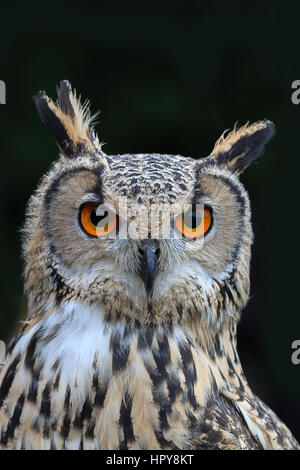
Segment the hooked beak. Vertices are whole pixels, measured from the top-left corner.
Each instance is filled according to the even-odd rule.
[[[142,256],[140,267],[140,271],[139,273],[143,281],[148,295],[151,293],[156,274],[157,268],[157,261],[159,254],[158,241],[150,239],[147,239],[142,241],[140,245],[140,249],[139,251]]]

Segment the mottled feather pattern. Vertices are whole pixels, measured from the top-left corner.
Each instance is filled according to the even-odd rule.
[[[216,398],[231,373],[227,364],[220,371],[218,364],[219,350],[209,353],[196,343],[192,332],[183,334],[181,329],[175,328],[171,331],[164,328],[133,328],[127,323],[98,332],[102,343],[101,352],[95,352],[91,369],[82,377],[80,368],[81,360],[74,351],[69,364],[60,354],[59,327],[62,337],[67,333],[67,316],[63,314],[64,324],[47,329],[49,321],[44,325],[40,322],[30,329],[17,344],[8,359],[12,367],[2,377],[1,398],[3,402],[1,416],[2,428],[1,445],[10,448],[61,448],[138,449],[149,448],[156,449],[207,448],[206,439],[199,440],[209,419],[217,421],[214,427],[223,418],[228,429],[219,433],[218,443],[214,434],[215,448],[224,448],[237,439],[235,434],[231,435],[239,422],[241,444],[233,444],[245,448],[249,433],[241,417],[234,408],[223,404],[222,397]],[[50,344],[56,337],[56,346],[53,350]],[[96,321],[93,327],[97,332],[96,326],[102,324]],[[13,397],[20,392],[15,404]],[[224,351],[225,345],[220,344],[219,349]],[[72,364],[74,371],[68,368]]]
[[[297,448],[297,443],[286,428],[271,411],[252,394],[243,376],[235,347],[235,323],[224,324],[224,334],[220,333],[215,349],[207,350],[205,332],[201,340],[194,332],[176,327],[171,331],[164,328],[137,328],[125,323],[102,328],[102,322],[95,318],[96,313],[101,319],[101,312],[85,312],[89,322],[84,332],[84,322],[77,317],[84,315],[84,310],[76,302],[66,315],[61,312],[54,313],[63,319],[61,324],[52,321],[40,322],[27,330],[8,356],[9,365],[1,377],[1,444],[2,448],[79,449],[257,449],[263,448],[259,434],[264,433],[267,448]],[[85,353],[83,344],[79,342],[77,351],[73,350],[68,358],[62,356],[64,336],[73,328],[74,320],[78,320],[83,333],[92,340],[99,335],[100,350],[95,350],[91,367],[82,375],[82,369],[89,358],[80,357],[80,350]],[[257,437],[253,436],[253,427],[250,431],[241,409],[245,410],[257,431]]]

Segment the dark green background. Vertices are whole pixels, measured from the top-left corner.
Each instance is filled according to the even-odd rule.
[[[300,367],[291,364],[291,342],[300,338],[299,291],[299,226],[298,219],[300,106],[291,103],[291,83],[300,77],[299,39],[300,9],[296,3],[262,2],[207,2],[174,0],[157,2],[108,2],[95,7],[83,2],[79,8],[74,3],[42,4],[35,8],[13,2],[1,12],[1,37],[0,78],[7,84],[7,105],[0,105],[1,171],[1,287],[0,338],[8,340],[16,330],[17,321],[25,315],[22,290],[19,229],[23,223],[26,203],[40,178],[57,154],[56,145],[38,118],[30,96],[40,89],[46,89],[49,95],[55,97],[55,86],[62,79],[68,78],[83,97],[92,99],[92,111],[102,109],[97,128],[101,139],[106,142],[105,153],[144,152],[177,153],[198,158],[206,156],[221,133],[235,123],[268,118],[276,122],[277,134],[262,157],[241,177],[251,196],[255,237],[252,264],[252,296],[240,326],[239,349],[252,388],[286,421],[300,440]]]

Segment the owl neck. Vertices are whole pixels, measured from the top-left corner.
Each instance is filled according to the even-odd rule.
[[[104,449],[121,448],[188,448],[189,443],[188,430],[205,421],[206,412],[218,395],[216,390],[222,390],[229,381],[240,388],[245,386],[236,348],[236,327],[232,320],[217,335],[206,329],[197,331],[188,326],[175,326],[169,330],[162,326],[137,327],[123,321],[113,324],[107,324],[99,308],[82,306],[79,302],[70,301],[24,330],[22,335],[11,349],[4,374],[11,374],[10,369],[14,364],[12,383],[2,400],[20,396],[28,397],[30,427],[33,422],[42,439],[41,445],[49,446],[49,438],[53,447],[74,448],[93,446]],[[50,438],[49,429],[57,430]]]
[[[193,324],[172,325],[171,329],[163,325],[152,325],[143,326],[123,320],[108,324],[99,307],[88,307],[78,302],[70,301],[44,317],[34,325],[24,337],[28,337],[26,354],[27,362],[38,368],[50,368],[49,372],[65,376],[65,380],[71,387],[73,383],[81,383],[87,390],[92,378],[92,372],[100,371],[104,377],[116,377],[120,374],[135,375],[137,368],[145,373],[145,380],[155,382],[167,377],[167,369],[175,373],[179,367],[186,383],[193,387],[202,382],[204,369],[215,378],[219,387],[227,380],[239,385],[242,371],[236,347],[236,321],[230,317],[225,320],[219,330],[213,329],[206,324]],[[212,382],[208,380],[207,386],[212,386]],[[186,372],[190,369],[194,370],[192,374]],[[140,381],[141,376],[134,378]]]

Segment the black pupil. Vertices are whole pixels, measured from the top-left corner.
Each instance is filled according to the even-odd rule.
[[[184,215],[184,222],[187,227],[191,229],[195,229],[200,225],[201,221],[201,214],[199,211],[193,210]]]
[[[90,219],[93,225],[100,227],[104,227],[108,222],[108,211],[106,211],[105,210],[104,215],[100,215],[100,216],[96,214],[97,208],[94,208],[92,212],[91,211]]]

